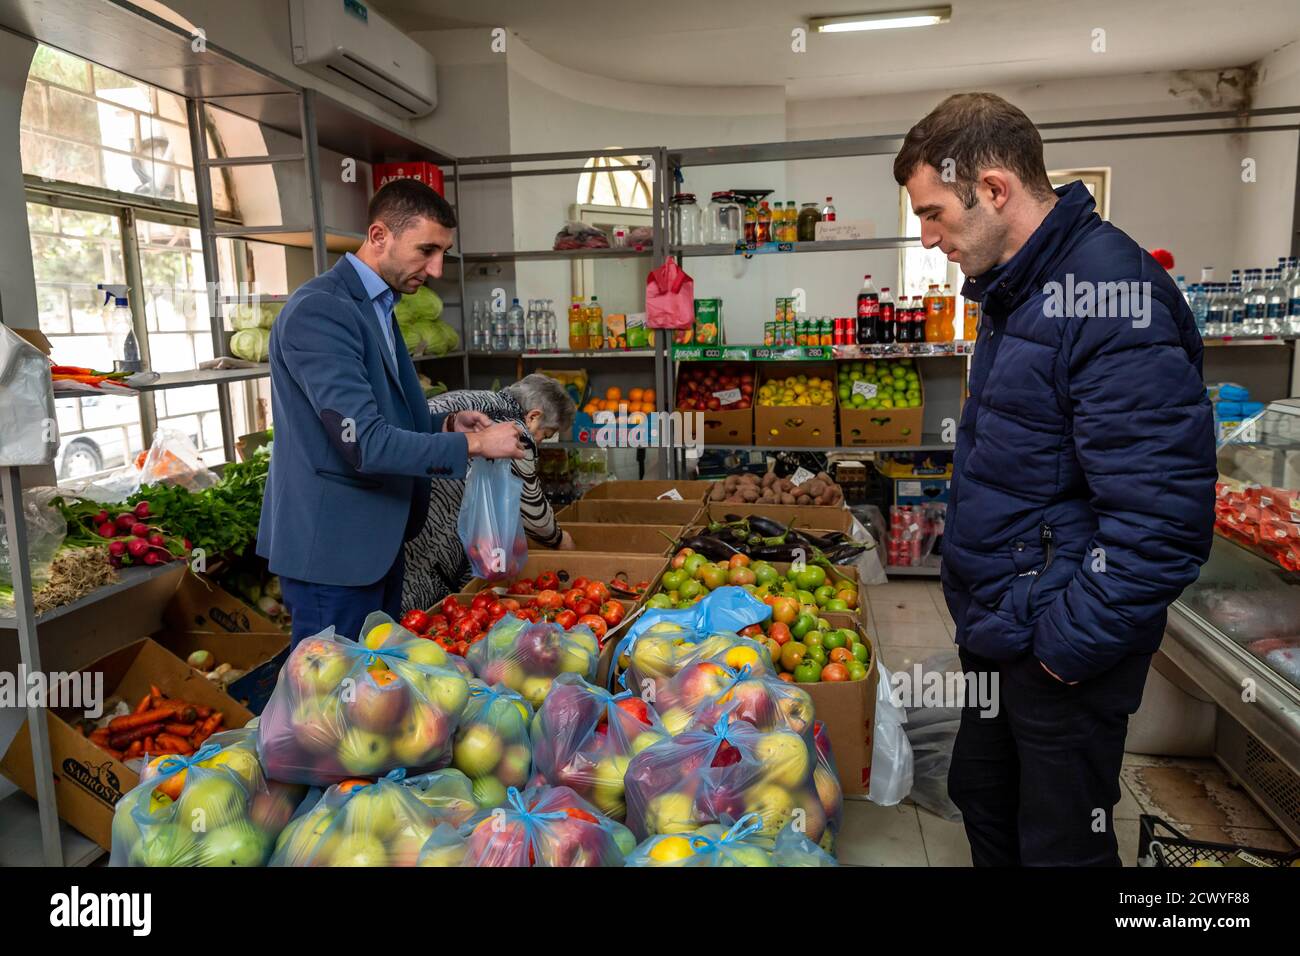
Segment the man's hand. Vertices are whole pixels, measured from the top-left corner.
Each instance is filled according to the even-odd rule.
[[[491,419],[481,411],[473,410],[463,410],[449,415],[445,426],[446,430],[464,433],[469,433],[482,431],[490,427],[493,423]]]
[[[1044,670],[1048,674],[1059,682],[1065,683],[1069,686],[1073,686],[1078,684],[1078,681],[1066,682],[1047,667],[1046,665],[1039,661],[1040,665]]]
[[[575,550],[575,544],[569,532],[565,531],[562,531],[561,539],[557,549],[562,550]]]
[[[503,422],[489,425],[481,430],[467,433],[468,455],[473,456],[480,456],[491,459],[510,458],[517,459],[526,457],[526,451],[519,428],[512,423]],[[462,411],[461,415],[468,414]]]

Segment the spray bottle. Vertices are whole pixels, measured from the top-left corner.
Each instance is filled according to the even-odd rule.
[[[114,348],[121,342],[121,359],[114,359],[114,370],[120,372],[138,372],[144,369],[134,331],[133,318],[129,308],[127,295],[130,288],[123,284],[112,284],[100,283],[96,288],[105,292],[104,306],[113,305],[112,313],[107,317],[110,339]]]

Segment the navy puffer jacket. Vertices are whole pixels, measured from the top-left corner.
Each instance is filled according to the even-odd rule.
[[[1081,182],[1057,190],[1058,204],[1011,261],[965,283],[962,295],[981,302],[984,310],[958,435],[944,544],[943,585],[961,647],[1001,661],[1032,653],[1066,682],[1100,675],[1128,655],[1152,653],[1162,640],[1167,606],[1195,578],[1211,547],[1216,473],[1212,412],[1201,376],[1202,344],[1189,308],[1165,271],[1127,235],[1095,215],[1093,199]],[[1136,296],[1119,296],[1108,283],[1121,283]]]

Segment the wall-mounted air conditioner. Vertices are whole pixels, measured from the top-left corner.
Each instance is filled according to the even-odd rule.
[[[437,104],[435,61],[431,54],[359,0],[289,0],[293,59],[294,63],[368,99],[387,111],[404,117],[418,117],[430,113]]]

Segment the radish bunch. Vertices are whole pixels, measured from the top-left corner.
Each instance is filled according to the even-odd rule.
[[[103,509],[90,519],[100,537],[110,540],[108,547],[110,565],[116,568],[141,564],[156,565],[179,559],[189,552],[191,545],[187,539],[166,536],[161,529],[148,523],[151,514],[148,501],[140,501],[133,510],[122,512],[114,518]]]

